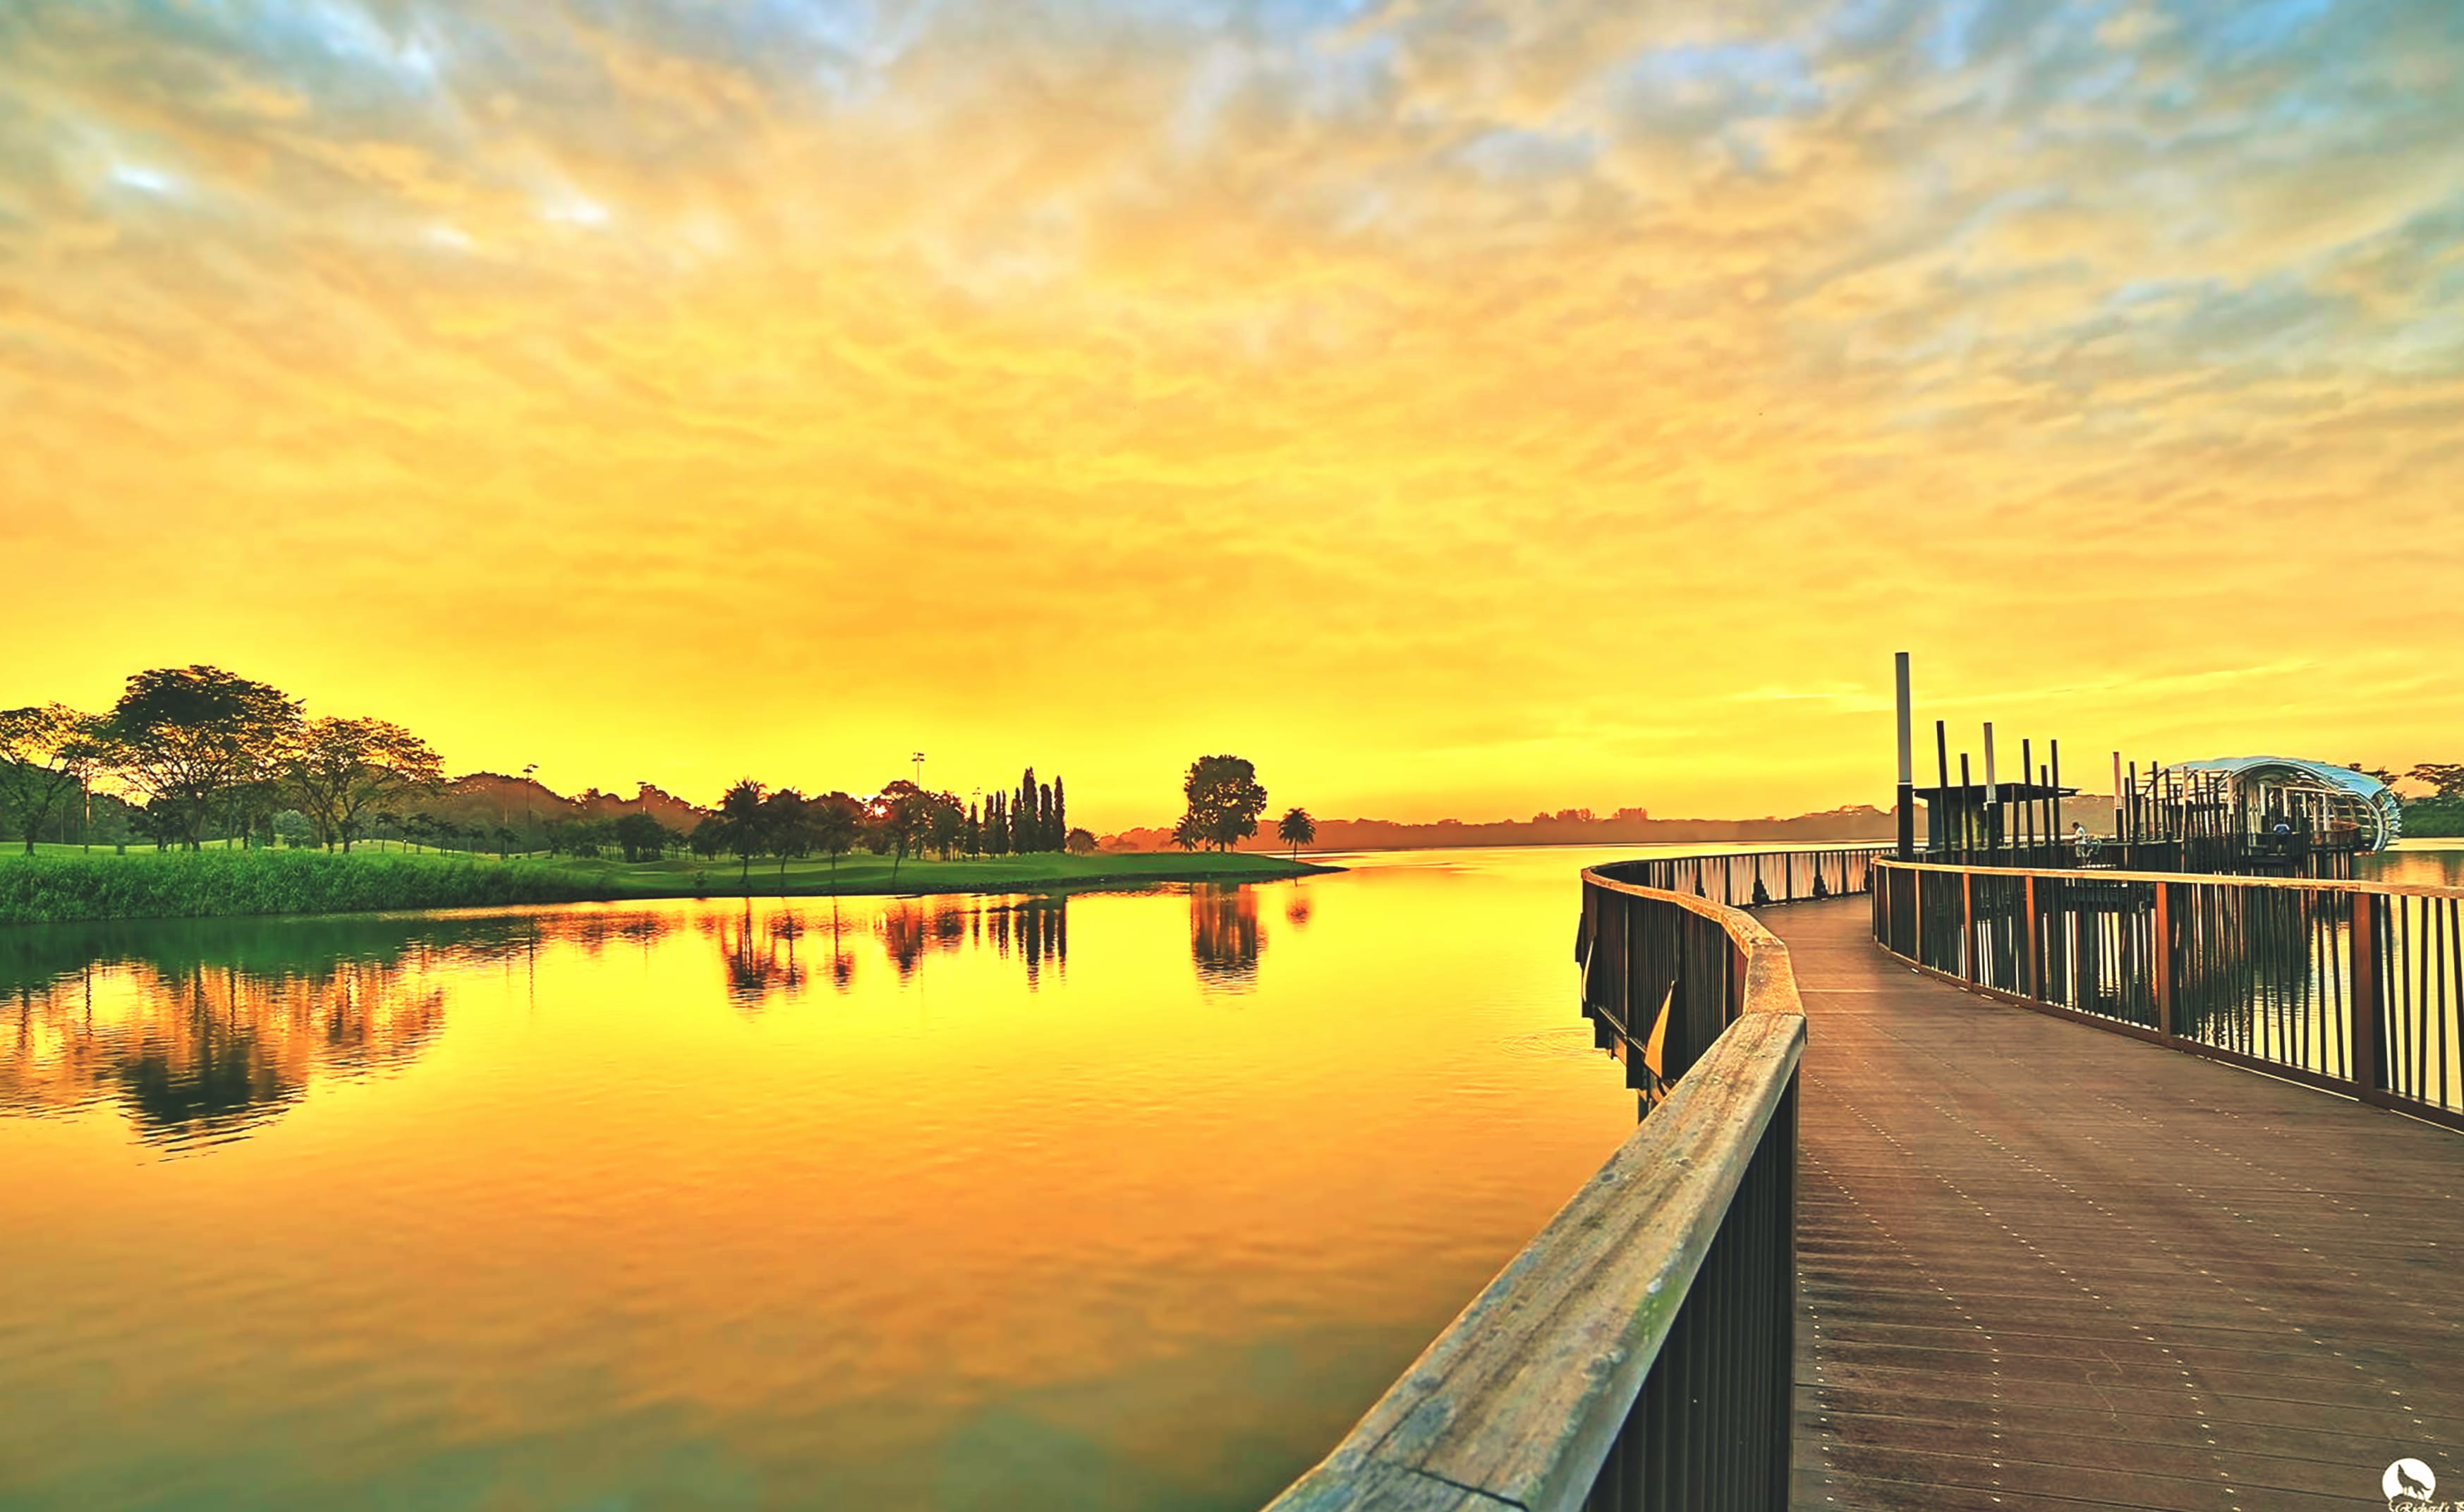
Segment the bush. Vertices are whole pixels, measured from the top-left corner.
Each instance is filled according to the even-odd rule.
[[[564,902],[609,895],[567,877],[516,866],[400,856],[289,851],[217,850],[169,853],[139,858],[94,856],[10,856],[0,860],[0,924],[467,908]]]

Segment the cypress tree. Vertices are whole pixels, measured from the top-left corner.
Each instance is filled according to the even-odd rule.
[[[987,844],[992,854],[1002,855],[1008,853],[1007,819],[1004,795],[997,792],[988,799],[987,822]]]
[[[1055,850],[1067,850],[1067,831],[1066,808],[1066,789],[1062,778],[1056,774],[1052,785],[1052,821],[1051,825]]]
[[[1013,816],[1014,844],[1019,853],[1026,853],[1041,849],[1039,842],[1041,819],[1038,802],[1038,787],[1032,766],[1024,770],[1019,793],[1018,804]]]
[[[1058,833],[1053,827],[1054,803],[1052,788],[1048,784],[1040,788],[1039,820],[1039,849],[1048,851],[1061,849]]]
[[[963,835],[964,852],[970,856],[982,855],[982,831],[976,803],[972,800],[968,805]]]

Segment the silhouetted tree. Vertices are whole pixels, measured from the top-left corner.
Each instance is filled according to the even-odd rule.
[[[747,778],[731,786],[722,796],[713,818],[704,822],[704,827],[717,825],[716,849],[740,858],[740,884],[749,897],[749,864],[754,855],[762,854],[766,844],[763,784]]]
[[[1256,779],[1254,765],[1249,760],[1231,756],[1210,756],[1194,762],[1185,776],[1184,792],[1188,806],[1183,818],[1196,841],[1225,851],[1255,833],[1267,800],[1266,791]],[[1175,843],[1181,844],[1181,826],[1176,825]]]
[[[1287,811],[1279,822],[1277,829],[1278,839],[1289,847],[1292,859],[1296,861],[1298,848],[1314,842],[1316,830],[1313,819],[1305,808],[1293,807]]]
[[[1051,801],[1048,830],[1052,843],[1051,849],[1066,850],[1069,829],[1067,819],[1066,791],[1062,778],[1057,773],[1051,785]]]
[[[614,821],[610,829],[610,837],[627,862],[651,861],[659,859],[668,847],[681,837],[643,810],[635,810],[623,815]]]
[[[860,840],[864,817],[864,805],[845,792],[833,791],[813,801],[810,817],[814,845],[828,861],[831,870],[831,886],[835,892],[837,866],[840,859],[856,847]]]
[[[877,819],[893,859],[891,879],[894,884],[900,865],[907,856],[916,850],[929,834],[930,815],[929,795],[913,781],[902,778],[885,787],[875,801]]]
[[[268,783],[301,722],[299,705],[275,689],[207,665],[155,669],[134,674],[102,727],[106,761],[123,781],[146,797],[149,809],[161,808],[189,850],[198,848],[204,825],[214,807],[229,804],[244,788]]]
[[[0,711],[0,822],[21,833],[26,853],[33,853],[37,829],[77,792],[80,791],[100,753],[97,718],[56,704]]]
[[[816,841],[812,828],[812,806],[799,790],[784,787],[769,794],[761,802],[761,822],[765,845],[779,860],[779,885],[783,893],[785,866],[789,860],[810,854]]]
[[[427,743],[401,726],[376,719],[322,717],[306,721],[282,756],[283,772],[300,811],[313,825],[319,844],[330,850],[338,841],[346,853],[361,828],[362,815],[379,802],[435,789],[444,781],[439,758]]]
[[[2420,763],[2411,768],[2405,776],[2433,787],[2436,798],[2443,800],[2464,798],[2464,763]]]
[[[1042,812],[1039,789],[1033,767],[1024,770],[1013,817],[1012,849],[1021,854],[1030,853],[1044,848],[1041,842]]]
[[[1067,831],[1064,845],[1068,853],[1082,855],[1094,854],[1098,847],[1097,838],[1088,829],[1081,827],[1073,827]]]

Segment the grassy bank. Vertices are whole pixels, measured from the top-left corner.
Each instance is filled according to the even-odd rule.
[[[1331,868],[1249,853],[1045,854],[898,865],[869,855],[843,858],[835,871],[825,862],[755,863],[747,876],[738,865],[679,860],[636,863],[562,857],[497,859],[449,853],[358,851],[346,856],[309,851],[85,852],[67,846],[40,846],[34,856],[0,851],[0,924],[474,908],[616,899],[998,891],[1041,891],[1125,887],[1166,882],[1246,882],[1289,877]]]

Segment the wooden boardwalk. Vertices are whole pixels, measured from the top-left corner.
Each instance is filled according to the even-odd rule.
[[[2439,1499],[2464,1501],[2464,1136],[2332,1096],[1961,992],[1894,962],[1870,941],[1866,898],[1764,909],[1758,916],[1790,945],[1810,1024],[1801,1085],[1800,1290],[1793,1501],[1801,1508],[1975,1508],[1990,1512],[2075,1512],[2100,1506],[2235,1512],[2386,1505],[2380,1475],[2398,1456],[2423,1459],[2440,1476]]]

